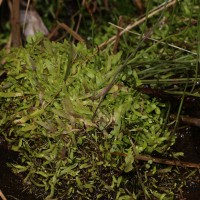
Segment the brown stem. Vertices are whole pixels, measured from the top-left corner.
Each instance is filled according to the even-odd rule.
[[[120,32],[120,36],[129,31],[135,27],[139,25],[145,21],[145,20],[150,18],[157,14],[163,10],[170,7],[171,6],[172,6],[178,1],[176,0],[172,0],[168,2],[164,4],[163,4],[155,10],[156,9],[151,10],[147,16],[145,16],[142,18],[138,20],[134,23],[127,26],[124,30]],[[102,49],[103,48],[115,40],[116,40],[116,36],[113,36],[106,41],[99,45],[99,49]]]
[[[113,53],[116,54],[117,52],[118,47],[120,38],[120,34],[121,30],[119,28],[117,31],[116,38],[113,49]],[[120,15],[118,22],[118,26],[121,26],[122,24],[123,17],[121,16]]]
[[[171,160],[159,158],[157,158],[145,155],[136,155],[135,158],[136,160],[147,161],[151,160],[155,163],[163,164],[168,165],[180,166],[181,167],[196,168],[200,169],[200,164],[194,163],[186,162],[175,160]],[[128,154],[117,152],[112,152],[112,154],[113,154],[126,157],[127,155]]]
[[[2,191],[0,189],[0,196],[2,200],[7,200]]]
[[[21,42],[20,29],[20,0],[12,0],[12,6],[11,19],[12,35],[12,45],[13,47],[17,47],[21,46]]]
[[[58,21],[58,25],[65,30],[72,36],[77,40],[82,43],[85,43],[84,39],[78,34],[67,25],[64,23],[59,23]]]
[[[186,124],[192,126],[200,127],[200,118],[196,118],[188,116],[180,115],[179,118],[180,122],[184,124]],[[176,119],[176,115],[172,114],[170,115],[170,119],[175,120]]]

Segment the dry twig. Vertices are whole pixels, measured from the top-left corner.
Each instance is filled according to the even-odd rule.
[[[64,23],[58,23],[60,27],[64,29],[65,30],[77,40],[82,43],[85,43],[84,39],[78,34],[68,26]]]
[[[172,0],[167,3],[165,3],[160,6],[156,9],[151,10],[147,16],[145,16],[142,18],[138,20],[134,23],[129,25],[123,30],[120,32],[119,36],[120,36],[137,26],[144,22],[145,20],[150,18],[157,14],[161,11],[172,6],[176,3],[176,0]],[[99,45],[99,49],[101,49],[108,45],[110,43],[114,41],[115,39],[116,41],[117,36],[114,36],[112,37],[106,41]]]
[[[20,5],[20,1],[18,0],[13,0],[12,3],[11,21],[12,29],[12,43],[13,47],[17,47],[21,46],[21,42],[20,27],[20,11],[19,7]]]
[[[200,118],[196,118],[188,116],[181,115],[179,116],[180,122],[183,122],[181,123],[186,124],[192,126],[200,127]],[[176,115],[172,114],[170,115],[170,119],[174,120],[178,117]]]
[[[151,160],[155,163],[157,163],[161,164],[177,166],[182,167],[195,168],[200,169],[200,164],[188,162],[185,162],[177,160],[172,160],[160,158],[156,158],[151,156],[143,155],[136,155],[135,158],[137,160],[143,161],[147,161]],[[117,152],[112,152],[112,154],[126,157],[127,155],[128,154]]]
[[[185,52],[195,55],[197,55],[197,53],[190,51],[181,47],[177,46],[176,45],[164,42],[164,40],[159,41],[159,40],[149,37],[144,37],[147,39],[155,42],[158,43],[170,46],[171,47]],[[118,29],[124,30],[124,28],[114,24],[110,22],[109,23],[109,24],[117,28]],[[129,30],[128,32],[129,32],[135,35],[140,36],[142,35],[140,34]]]
[[[115,43],[113,49],[113,53],[116,54],[117,52],[118,47],[120,38],[120,29],[117,30],[117,31]],[[121,26],[123,18],[124,17],[120,16],[118,22],[118,26]]]
[[[0,189],[0,196],[2,200],[7,200],[2,191]]]

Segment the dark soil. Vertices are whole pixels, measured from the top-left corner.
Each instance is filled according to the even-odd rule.
[[[176,145],[175,143],[174,149],[175,151],[184,153],[184,157],[181,158],[181,160],[188,162],[196,163],[200,163],[200,128],[193,127],[189,127],[184,129],[177,135]],[[193,180],[189,181],[188,185],[184,188],[184,192],[183,194],[184,200],[199,200],[200,198],[200,172],[198,172],[197,171],[196,176]]]
[[[12,173],[11,169],[7,167],[7,163],[9,163],[17,161],[18,155],[14,152],[7,150],[5,144],[1,143],[0,148],[0,189],[8,200],[42,200],[42,198],[36,197],[36,195],[30,193],[28,189],[25,189],[25,186],[23,186],[22,179],[14,174]]]
[[[8,200],[42,200],[42,197],[37,195],[31,194],[29,190],[23,186],[22,179],[11,172],[10,168],[8,168],[6,163],[13,162],[17,161],[17,154],[10,151],[6,149],[5,144],[0,143],[0,175],[1,173],[0,180],[0,188]],[[181,160],[189,162],[200,163],[200,128],[190,127],[181,130],[177,137],[177,141],[174,146],[174,150],[178,152],[184,152],[184,157],[181,158]],[[177,200],[196,200],[200,199],[200,175],[198,171],[195,180],[190,181],[186,186],[182,195],[182,199],[179,194]]]

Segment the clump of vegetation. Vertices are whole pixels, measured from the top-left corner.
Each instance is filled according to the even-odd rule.
[[[184,1],[179,9],[174,9],[172,18],[166,8],[161,14],[160,20],[155,16],[147,20],[150,11],[158,1],[148,4],[148,14],[143,19],[144,24],[138,26],[137,32],[121,35],[119,43],[113,40],[116,48],[109,44],[103,46],[99,45],[99,49],[94,48],[96,42],[100,44],[105,38],[109,38],[112,32],[116,32],[114,25],[103,29],[109,31],[108,35],[94,33],[95,25],[93,20],[92,28],[92,49],[81,43],[73,44],[65,40],[61,43],[51,42],[39,34],[34,37],[28,39],[25,48],[12,49],[9,53],[1,51],[1,62],[5,64],[1,68],[0,75],[7,76],[2,81],[0,87],[1,104],[0,109],[0,133],[10,145],[12,150],[19,153],[19,163],[8,163],[14,172],[23,176],[24,184],[29,185],[31,189],[38,188],[45,192],[47,200],[55,197],[61,199],[78,198],[91,199],[137,199],[142,198],[173,199],[177,185],[172,181],[157,185],[159,177],[165,178],[170,171],[175,176],[171,166],[165,168],[161,165],[153,165],[153,157],[144,157],[155,153],[164,156],[168,155],[168,151],[175,141],[173,125],[178,126],[178,120],[168,125],[168,116],[170,112],[170,102],[164,103],[153,97],[148,96],[148,89],[164,89],[168,93],[180,95],[180,104],[177,117],[180,113],[185,96],[199,96],[195,90],[195,84],[199,80],[196,49],[198,44],[194,43],[190,49],[179,48],[176,43],[184,41],[186,46],[192,36],[188,28],[190,23],[188,19],[183,25],[178,14],[185,12],[184,17],[189,16],[187,1]],[[169,24],[177,25],[175,30]],[[196,16],[196,12],[192,13]]]
[[[151,153],[155,151],[162,153],[167,150],[174,140],[165,124],[165,112],[166,106],[155,99],[151,99],[130,87],[124,85],[119,76],[104,98],[105,92],[115,73],[123,64],[121,60],[122,52],[113,55],[107,50],[96,55],[81,44],[71,45],[66,41],[62,43],[52,43],[40,38],[32,38],[26,48],[14,49],[7,55],[4,69],[8,77],[1,83],[1,95],[2,99],[1,110],[1,133],[12,146],[12,150],[19,152],[21,162],[17,164],[11,164],[14,173],[23,173],[25,177],[24,182],[43,188],[50,193],[48,197],[53,197],[56,188],[61,188],[55,192],[58,196],[66,195],[69,199],[70,195],[79,195],[90,199],[95,193],[97,200],[101,197],[119,198],[123,196],[138,196],[137,192],[132,189],[127,193],[123,185],[129,181],[121,174],[131,172],[134,168],[134,157],[139,153]],[[122,72],[121,77],[127,74]],[[120,155],[127,154],[125,157]]]

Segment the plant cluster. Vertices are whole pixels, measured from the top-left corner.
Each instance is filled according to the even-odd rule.
[[[66,40],[61,43],[51,42],[39,34],[32,38],[28,38],[25,48],[12,49],[8,54],[5,50],[0,52],[0,61],[4,64],[0,66],[0,77],[4,77],[0,82],[0,133],[10,145],[12,150],[19,153],[19,163],[9,163],[9,165],[16,174],[22,174],[23,182],[31,188],[41,188],[41,191],[45,191],[46,199],[56,198],[63,199],[116,199],[120,200],[153,198],[169,200],[174,198],[173,190],[178,187],[174,178],[178,172],[169,167],[165,168],[161,165],[156,165],[150,160],[145,163],[137,159],[137,155],[157,153],[165,156],[175,140],[174,132],[169,128],[167,118],[170,111],[170,103],[164,103],[145,94],[144,89],[164,89],[166,93],[175,94],[180,97],[180,104],[176,111],[180,114],[185,96],[200,97],[195,87],[200,79],[198,69],[199,48],[194,37],[194,32],[199,32],[199,26],[195,20],[198,9],[196,0],[189,3],[185,0],[171,10],[163,9],[158,20],[157,15],[147,20],[150,10],[159,5],[161,1],[153,1],[147,4],[146,20],[133,31],[125,34],[120,37],[117,53],[113,51],[112,44],[100,51],[80,43],[72,44]],[[94,46],[109,38],[116,31],[116,27],[105,25],[97,26],[94,21],[86,20],[87,24],[91,25],[90,29],[79,31],[87,35],[88,43],[92,40],[92,44],[87,45]],[[57,4],[53,4],[47,11],[48,16],[56,8]],[[172,179],[162,182],[167,176],[170,171]],[[178,124],[178,120],[175,121],[175,129]],[[116,4],[121,1],[111,1]],[[193,12],[189,8],[194,7]],[[161,180],[158,185],[159,177]]]
[[[1,133],[10,144],[13,150],[19,152],[20,163],[10,165],[15,173],[24,173],[24,183],[31,184],[42,188],[49,193],[49,199],[56,195],[70,197],[76,195],[91,199],[94,194],[96,199],[107,198],[125,199],[140,196],[133,188],[129,189],[124,188],[131,180],[122,175],[133,171],[135,162],[134,157],[139,153],[165,152],[174,141],[174,137],[171,137],[170,132],[165,125],[165,105],[129,87],[124,85],[119,76],[103,99],[103,95],[113,76],[122,64],[121,57],[123,53],[111,54],[106,50],[96,55],[82,44],[72,45],[67,42],[62,43],[52,43],[39,37],[30,40],[26,48],[13,49],[10,54],[6,56],[6,63],[2,71],[7,72],[7,77],[1,84],[1,116],[0,120]]]

